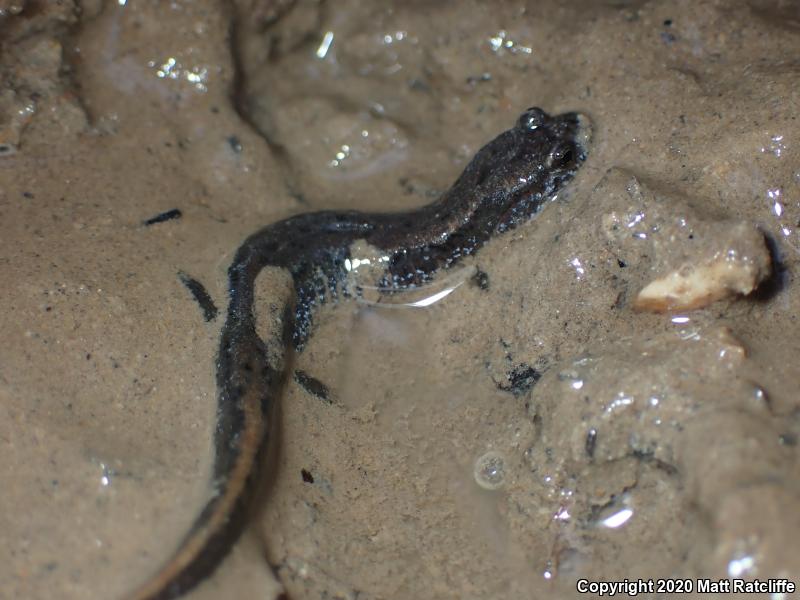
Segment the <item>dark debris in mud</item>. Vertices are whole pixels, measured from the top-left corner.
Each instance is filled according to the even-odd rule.
[[[297,369],[294,373],[294,379],[305,391],[327,403],[332,404],[331,394],[329,388],[323,383],[305,372]]]

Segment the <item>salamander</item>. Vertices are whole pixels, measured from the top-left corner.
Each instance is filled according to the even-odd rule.
[[[314,309],[325,302],[358,294],[348,283],[352,244],[361,241],[377,249],[385,260],[376,287],[386,294],[426,284],[440,269],[447,269],[481,248],[491,238],[513,228],[537,214],[574,175],[587,154],[588,121],[576,112],[552,117],[537,107],[524,111],[513,126],[481,148],[449,190],[433,203],[407,212],[375,214],[352,211],[323,211],[297,215],[267,226],[248,237],[236,253],[229,270],[229,304],[220,339],[217,364],[218,406],[214,436],[213,493],[169,561],[147,582],[130,596],[131,600],[167,600],[186,593],[214,571],[243,531],[264,471],[273,411],[286,377],[286,352],[301,351],[311,332]],[[285,269],[292,275],[295,303],[286,306],[276,339],[262,340],[257,332],[254,299],[255,278],[267,266]]]

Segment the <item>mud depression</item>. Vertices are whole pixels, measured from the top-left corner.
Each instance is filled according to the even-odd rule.
[[[478,149],[534,104],[554,115],[576,110],[592,120],[587,162],[535,219],[489,241],[476,255],[417,291],[326,304],[316,313],[312,337],[293,361],[281,399],[274,448],[257,513],[222,567],[186,598],[413,598],[529,598],[574,596],[577,579],[800,577],[798,356],[800,299],[794,282],[800,243],[800,122],[800,9],[792,2],[415,2],[172,2],[48,2],[0,0],[0,333],[0,598],[121,599],[155,573],[174,551],[211,493],[218,343],[228,298],[226,271],[242,241],[256,229],[294,214],[326,209],[396,211],[425,206],[445,192]],[[286,274],[268,269],[256,280],[255,311],[260,335],[269,336],[270,316],[287,300]],[[352,270],[375,269],[370,247],[358,247]]]

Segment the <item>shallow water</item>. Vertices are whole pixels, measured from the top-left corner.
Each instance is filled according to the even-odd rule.
[[[0,158],[0,275],[6,283],[0,356],[0,478],[0,598],[120,598],[170,555],[208,493],[219,318],[208,323],[177,275],[181,271],[202,282],[219,309],[225,306],[225,270],[246,234],[288,214],[324,208],[399,210],[425,204],[447,188],[476,150],[533,104],[555,113],[578,109],[594,124],[590,157],[569,189],[529,224],[490,242],[470,266],[487,274],[488,289],[466,282],[427,308],[399,307],[426,298],[427,291],[388,306],[346,303],[321,309],[312,341],[293,366],[329,387],[329,403],[290,381],[283,400],[274,477],[254,524],[216,576],[189,597],[262,597],[283,587],[296,598],[486,598],[572,596],[576,578],[798,577],[797,414],[798,295],[794,285],[800,216],[800,161],[797,154],[800,15],[794,2],[450,3],[241,3],[225,8],[209,2],[148,4],[131,1],[114,4],[84,3],[82,15],[68,2],[34,11],[35,3],[0,3],[0,142],[6,150]],[[660,314],[632,310],[640,289],[674,272],[710,272],[733,252],[727,269],[759,268],[754,294],[729,294],[703,308]],[[502,481],[494,490],[476,475],[476,462],[491,451],[502,456]],[[147,227],[143,221],[175,207],[182,217]],[[281,294],[267,290],[258,301],[262,312]]]

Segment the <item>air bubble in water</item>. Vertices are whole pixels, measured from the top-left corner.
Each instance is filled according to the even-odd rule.
[[[504,484],[505,474],[504,459],[503,455],[496,451],[489,451],[477,459],[474,468],[474,476],[476,483],[484,489],[493,490],[500,488]]]

